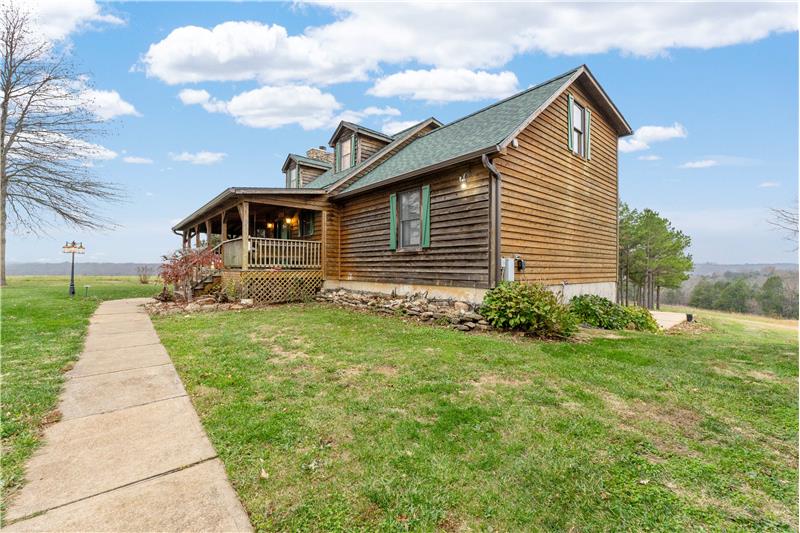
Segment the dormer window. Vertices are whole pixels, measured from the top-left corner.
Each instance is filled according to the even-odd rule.
[[[340,141],[339,160],[339,171],[344,170],[350,168],[351,164],[352,156],[352,138],[347,138],[347,139]]]
[[[287,173],[288,188],[299,188],[299,169],[296,164],[290,168]]]

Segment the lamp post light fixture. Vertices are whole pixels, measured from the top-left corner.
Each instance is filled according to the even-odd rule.
[[[68,242],[62,247],[63,253],[72,253],[71,264],[71,270],[69,291],[69,295],[74,298],[75,292],[74,276],[75,258],[75,254],[85,254],[85,248],[83,244],[72,241],[72,243]]]

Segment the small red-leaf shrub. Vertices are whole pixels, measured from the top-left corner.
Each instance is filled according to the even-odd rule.
[[[209,248],[201,249],[182,249],[175,252],[171,255],[162,257],[163,261],[159,274],[165,286],[169,284],[174,285],[176,291],[180,291],[188,302],[191,298],[192,285],[198,281],[205,273],[222,267],[222,259]]]

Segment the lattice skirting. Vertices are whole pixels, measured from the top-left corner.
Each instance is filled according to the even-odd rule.
[[[242,298],[252,298],[255,302],[266,303],[275,303],[301,301],[312,298],[321,288],[323,283],[322,270],[286,270],[282,271],[223,271],[223,287],[234,284]]]

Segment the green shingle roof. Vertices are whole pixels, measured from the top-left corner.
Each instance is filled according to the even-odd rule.
[[[351,184],[341,192],[349,192],[393,178],[498,145],[516,130],[533,113],[564,85],[578,69],[574,69],[556,78],[489,106],[472,114],[439,128],[413,141],[394,155]]]
[[[287,159],[289,158],[294,160],[301,164],[305,164],[311,166],[322,168],[330,169],[333,165],[331,163],[317,159],[311,158],[297,154],[289,154]]]
[[[369,159],[361,162],[352,167],[336,172],[331,169],[322,174],[304,186],[306,188],[326,188],[335,183],[349,174],[356,172],[365,166],[375,162],[375,158],[384,149],[381,149]],[[426,121],[422,121],[396,134],[393,139],[385,148],[391,149],[391,147],[405,140],[411,134],[412,130]]]

